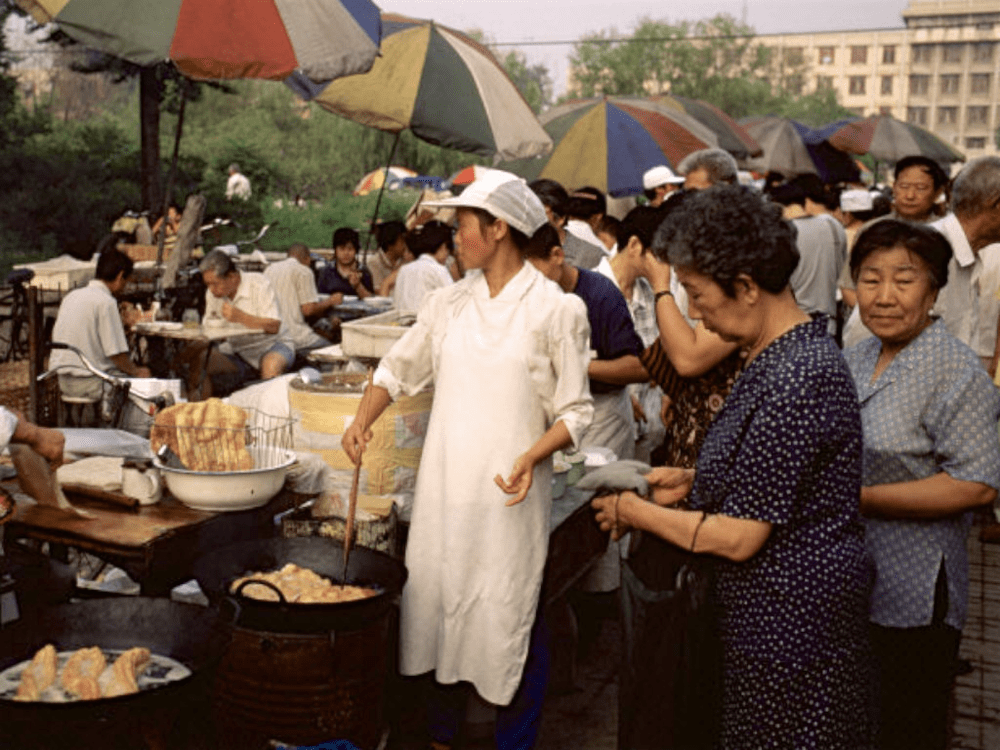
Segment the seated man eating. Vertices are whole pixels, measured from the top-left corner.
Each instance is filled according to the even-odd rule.
[[[197,349],[189,354],[192,364],[188,385],[188,393],[206,398],[211,395],[224,395],[257,378],[267,380],[280,375],[293,364],[295,355],[284,334],[276,296],[269,281],[260,273],[241,272],[224,250],[214,249],[198,265],[206,286],[205,324],[210,326],[212,322],[239,325],[261,332],[233,337],[211,351],[206,364],[208,377],[203,380],[200,363],[204,362],[203,352],[207,344],[196,344]]]
[[[52,335],[53,342],[73,345],[99,370],[115,377],[150,377],[150,369],[136,365],[131,359],[116,297],[123,291],[133,270],[133,260],[115,248],[108,248],[101,252],[96,268],[96,277],[86,286],[72,291],[61,301]],[[64,368],[59,373],[60,390],[64,396],[99,400],[103,392],[103,382],[84,367],[78,355],[70,350],[54,349],[50,357],[51,369]]]

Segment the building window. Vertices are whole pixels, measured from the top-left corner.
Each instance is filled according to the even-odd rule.
[[[907,107],[907,122],[922,126],[927,126],[927,119],[928,107]]]
[[[879,109],[879,114],[882,116],[893,116],[893,108],[890,106],[881,106]]]
[[[819,48],[818,58],[821,65],[828,65],[833,64],[835,60],[835,47],[831,46],[823,46]]]
[[[930,75],[910,75],[910,95],[927,95],[929,91],[929,85]]]
[[[885,64],[894,64],[896,61],[896,49],[895,45],[887,45],[883,46],[882,63]]]
[[[973,55],[973,62],[984,62],[988,63],[993,61],[994,46],[994,42],[979,42],[972,45]]]
[[[852,95],[864,95],[866,90],[866,78],[863,76],[849,76],[849,93]]]
[[[804,87],[804,80],[802,75],[798,74],[794,74],[786,77],[785,82],[785,88],[788,93],[795,96],[798,96],[802,94]]]
[[[954,74],[940,75],[940,92],[942,95],[949,94],[957,94],[959,90],[960,75]]]
[[[817,90],[819,91],[832,89],[833,87],[834,80],[833,76],[817,76]]]
[[[917,44],[913,46],[913,63],[930,63],[933,59],[933,44]]]
[[[804,47],[789,47],[784,49],[784,61],[786,65],[797,66],[804,64]]]
[[[986,145],[986,137],[967,137],[965,140],[965,147],[968,149],[984,149]]]
[[[957,123],[957,117],[958,107],[938,107],[938,124],[945,125],[953,125]]]
[[[988,124],[989,111],[987,106],[969,106],[967,109],[966,125],[984,125]]]
[[[970,78],[970,92],[973,94],[988,95],[990,92],[990,79],[991,77],[989,73],[973,73]]]
[[[964,45],[960,43],[950,43],[942,45],[942,61],[948,63],[958,63],[962,62],[962,56]]]
[[[881,79],[880,93],[883,95],[891,95],[893,92],[893,76],[882,76]]]
[[[867,46],[851,46],[850,51],[850,62],[853,64],[867,64],[867,53],[868,49]]]

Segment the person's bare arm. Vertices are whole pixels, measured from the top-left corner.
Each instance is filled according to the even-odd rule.
[[[642,383],[650,381],[650,375],[636,355],[626,355],[612,360],[591,360],[588,369],[588,376],[594,380],[615,385],[627,385],[633,383]]]
[[[28,445],[51,463],[58,464],[62,462],[65,437],[63,433],[59,430],[41,427],[28,421],[21,415],[17,413],[18,423],[11,438],[12,442]]]
[[[611,530],[617,527],[634,528],[654,534],[678,547],[700,553],[711,554],[738,562],[746,561],[761,549],[771,533],[771,523],[752,519],[740,519],[719,514],[707,515],[701,511],[664,507],[648,501],[630,490],[594,499],[591,504],[597,511],[597,519],[603,530]]]
[[[707,330],[700,322],[693,328],[688,324],[669,289],[670,265],[652,259],[649,264],[651,285],[659,296],[655,303],[655,310],[660,342],[674,367],[682,377],[695,377],[703,374],[720,363],[738,348],[736,344],[724,341],[717,335]]]
[[[303,303],[300,307],[304,318],[310,318],[321,314],[329,309],[343,303],[343,293],[335,293],[328,296],[327,298],[310,303]]]
[[[534,467],[539,462],[544,460],[557,450],[572,444],[572,437],[563,420],[558,420],[542,435],[528,451],[520,456],[515,462],[510,476],[505,480],[498,473],[493,480],[505,493],[516,495],[505,504],[509,507],[518,504],[524,500],[532,485]]]
[[[244,311],[227,301],[222,305],[222,314],[224,318],[230,322],[237,323],[249,328],[261,330],[265,333],[270,334],[275,334],[279,332],[281,324],[280,320],[271,318],[258,317]]]
[[[992,503],[997,496],[997,491],[991,487],[982,483],[955,479],[943,471],[930,477],[918,480],[862,487],[860,508],[863,515],[873,517],[915,519],[931,519],[947,517],[977,507]]]
[[[117,369],[131,377],[140,378],[146,378],[151,377],[151,372],[149,368],[136,365],[131,359],[128,353],[126,352],[120,354],[108,357]]]
[[[351,461],[356,464],[360,462],[362,454],[368,441],[372,438],[371,426],[392,401],[388,390],[380,386],[370,385],[365,390],[354,419],[345,431],[342,438],[342,446]]]

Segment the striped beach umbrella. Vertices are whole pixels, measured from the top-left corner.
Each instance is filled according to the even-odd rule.
[[[368,0],[15,0],[40,24],[55,22],[61,30],[85,46],[145,66],[169,60],[187,77],[204,80],[248,78],[282,80],[297,70],[315,79],[328,80],[369,70],[377,54],[381,32],[379,9]]]
[[[404,179],[418,176],[416,172],[408,168],[394,165],[387,168],[381,167],[365,175],[358,183],[351,193],[356,196],[363,196],[380,189],[386,184],[386,175],[388,172],[388,182],[391,188],[393,183],[398,182]]]
[[[406,128],[427,142],[471,153],[516,158],[544,153],[551,148],[551,141],[511,79],[487,48],[464,34],[433,22],[386,13],[382,15],[383,38],[380,54],[370,72],[322,84],[313,76],[292,75],[286,82],[303,99],[316,101],[324,109],[365,125],[397,134]]]
[[[654,166],[667,165],[675,169],[684,156],[700,149],[717,146],[717,138],[708,128],[674,107],[640,98],[608,96],[567,102],[548,111],[540,120],[556,145],[550,156],[542,159],[522,159],[500,165],[530,180],[545,178],[556,180],[570,190],[585,186],[594,186],[615,197],[642,193],[642,173]]]

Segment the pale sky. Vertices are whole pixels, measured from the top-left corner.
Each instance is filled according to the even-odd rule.
[[[846,30],[903,27],[902,14],[909,0],[732,0],[687,0],[680,2],[637,0],[619,0],[615,2],[589,2],[585,0],[375,0],[382,10],[420,18],[429,18],[457,29],[481,28],[496,42],[535,42],[576,40],[585,34],[613,27],[624,33],[632,30],[640,18],[648,16],[658,20],[700,20],[724,11],[741,19],[745,5],[747,22],[759,33]],[[571,45],[525,46],[521,47],[530,63],[542,63],[548,67],[558,95],[564,90]]]
[[[745,8],[747,22],[759,33],[850,30],[903,27],[902,13],[910,0],[689,0],[677,1],[623,0],[599,2],[584,0],[374,0],[383,11],[399,13],[418,18],[428,18],[460,30],[480,28],[496,43],[507,43],[574,41],[586,34],[613,27],[624,33],[630,32],[642,17],[672,22],[708,18],[723,11],[741,19]],[[547,65],[554,83],[556,95],[564,92],[571,45],[524,45],[520,47],[530,63]],[[20,19],[14,17],[8,25],[8,45],[15,49],[23,46],[19,33]]]

